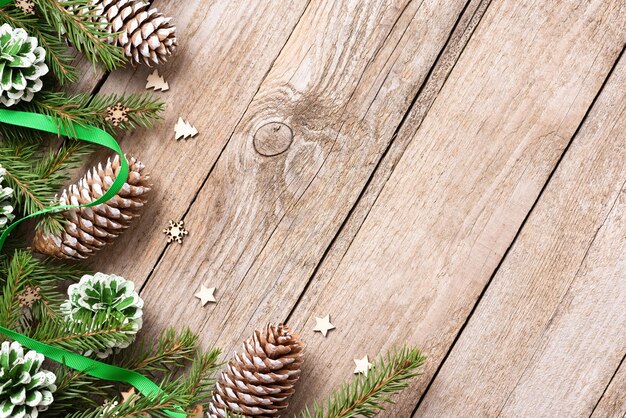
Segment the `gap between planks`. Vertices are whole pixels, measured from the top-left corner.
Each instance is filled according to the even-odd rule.
[[[565,159],[570,148],[583,127],[587,123],[589,116],[605,89],[614,72],[616,67],[623,57],[626,47],[625,46],[615,60],[612,66],[601,85],[574,133],[571,137],[546,181],[536,198],[531,208],[522,222],[510,244],[505,251],[497,266],[488,280],[466,319],[461,326],[452,343],[447,350],[444,356],[420,397],[413,411],[412,416],[415,416],[425,398],[451,353],[455,348],[459,339],[474,316],[476,310],[480,304],[494,279],[498,274],[502,265],[507,259],[512,248],[514,248],[519,239],[520,234],[535,211],[537,205],[541,200],[546,190],[552,181],[562,162]],[[601,395],[598,400],[598,404],[602,397]]]
[[[619,55],[622,45],[618,38],[622,35],[615,26],[616,18],[610,14],[603,14],[606,10],[610,9],[612,4],[614,9],[618,5],[615,3],[605,5],[599,2],[594,2],[593,5],[589,4],[587,9],[582,8],[575,11],[582,14],[599,26],[603,26],[607,29],[606,32],[608,34],[605,39],[591,30],[587,31],[582,27],[580,26],[569,28],[563,26],[553,25],[555,26],[546,25],[542,26],[540,20],[536,21],[530,21],[530,25],[523,25],[519,22],[527,18],[527,14],[522,10],[520,10],[522,5],[519,6],[509,3],[498,2],[498,10],[503,13],[492,12],[490,18],[490,25],[484,25],[488,28],[490,26],[498,27],[498,24],[501,24],[504,32],[494,37],[503,36],[505,39],[499,42],[506,42],[506,39],[511,39],[511,33],[515,35],[517,40],[520,35],[519,32],[528,28],[530,31],[540,29],[544,32],[549,31],[543,34],[544,37],[549,36],[556,36],[562,33],[564,37],[554,38],[560,40],[562,49],[554,52],[560,53],[559,57],[569,64],[572,72],[569,76],[569,78],[559,79],[554,78],[540,79],[542,85],[546,90],[541,90],[540,87],[531,84],[532,80],[525,81],[534,88],[530,91],[534,94],[525,102],[535,103],[535,106],[525,106],[530,108],[529,112],[540,112],[539,115],[543,115],[546,110],[546,106],[549,111],[548,115],[554,114],[553,120],[546,116],[539,118],[538,126],[544,125],[539,132],[535,132],[534,128],[529,130],[529,127],[524,128],[523,132],[519,132],[520,129],[515,130],[518,136],[527,137],[530,144],[534,144],[532,149],[527,153],[519,155],[519,157],[525,156],[526,162],[520,162],[517,158],[513,160],[521,166],[512,174],[519,173],[519,170],[523,170],[522,173],[527,173],[526,169],[523,164],[528,164],[540,173],[528,174],[528,175],[532,176],[525,181],[520,184],[513,182],[513,192],[517,191],[517,193],[513,195],[513,201],[508,204],[517,203],[517,206],[522,206],[517,210],[510,213],[509,217],[513,216],[516,220],[506,223],[510,223],[511,231],[507,231],[499,237],[493,236],[491,230],[495,224],[493,223],[487,223],[486,226],[492,228],[489,228],[478,236],[483,241],[488,239],[490,241],[492,240],[498,242],[498,248],[491,250],[494,252],[493,257],[490,258],[486,266],[474,266],[481,269],[480,275],[476,274],[477,278],[474,280],[477,282],[482,279],[482,272],[486,273],[488,271],[493,271],[490,267],[497,259],[498,263],[501,258],[500,251],[504,252],[510,243],[510,240],[514,237],[519,225],[517,218],[520,217],[519,222],[521,222],[527,214],[535,199],[535,188],[537,188],[536,192],[538,193],[545,184],[545,179],[553,169],[562,152],[561,143],[563,148],[564,148],[579,124],[580,120],[584,115],[589,106],[590,103],[600,87],[606,75],[615,59],[615,56]],[[353,300],[353,298],[360,295],[351,292],[340,283],[341,279],[333,280],[332,279],[325,280],[313,291],[311,291],[311,295],[306,296],[310,299],[315,299],[317,302],[309,301],[308,300],[301,310],[305,310],[301,314],[296,324],[300,325],[309,323],[311,319],[312,312],[314,306],[326,312],[329,310],[328,306],[332,300],[332,305],[336,310],[341,300]],[[399,264],[395,264],[390,266],[388,262],[383,261],[379,256],[374,257],[376,260],[367,260],[366,256],[371,258],[374,254],[369,251],[364,255],[360,253],[352,248],[351,247],[349,253],[352,253],[352,259],[358,260],[344,269],[339,276],[344,276],[345,281],[350,281],[349,277],[354,277],[359,274],[360,282],[367,282],[367,279],[363,273],[358,273],[359,271],[363,272],[369,269],[375,272],[378,271],[379,275],[388,275],[393,274],[397,275],[401,272],[395,267]],[[380,233],[373,236],[369,235],[363,235],[363,229],[361,229],[361,239],[358,244],[362,247],[367,245],[368,242],[376,242],[378,247],[379,248],[388,245],[397,250],[400,254],[405,256],[408,254],[407,250],[397,245],[388,243],[389,239],[392,239],[394,233],[399,232],[394,229],[390,230],[380,226],[383,221],[380,208],[374,219],[372,221],[373,213],[371,211],[368,218],[370,231],[380,231]],[[510,68],[515,74],[515,70],[519,72],[521,70],[515,67],[520,64],[529,65],[531,61],[540,63],[547,69],[549,69],[551,64],[549,58],[541,55],[544,52],[548,51],[542,48],[533,44],[532,52],[535,53],[534,60],[528,58],[524,61],[525,57],[523,55],[518,57],[505,55],[507,60],[503,63],[496,61],[497,64],[505,65],[511,61]],[[364,347],[369,346],[372,350],[372,346],[379,348],[382,343],[381,337],[377,335],[371,335],[371,339],[376,340],[375,344],[370,341],[368,344],[363,341],[362,334],[354,334],[358,331],[353,331],[352,330],[346,331],[349,335],[344,332],[341,336],[345,340],[351,337],[358,341],[348,343],[350,342],[345,341],[348,346],[352,347],[361,343]],[[433,117],[438,116],[439,120],[443,120],[446,116],[443,109],[447,107],[440,104],[440,105],[436,113],[429,113],[427,119],[431,119],[431,123],[427,126],[431,129],[417,134],[425,142],[426,138],[429,138],[429,134],[433,134],[430,130],[434,130],[433,126],[436,126],[436,122],[432,122]],[[408,210],[394,216],[407,217],[410,219],[403,222],[408,222],[412,229],[423,229],[427,227],[420,227],[416,226],[420,221],[423,222],[428,221],[424,219],[413,219],[418,216],[413,215],[409,215]],[[401,326],[395,328],[390,326],[389,331],[394,332],[395,339],[404,339],[404,335],[410,335],[410,329]],[[424,326],[426,330],[438,324],[441,328],[439,332],[445,335],[446,331],[445,330],[448,325],[442,324],[438,322],[424,320],[418,327]],[[514,118],[513,120],[520,118],[520,109],[525,108],[519,105],[519,101],[516,101],[518,107],[513,107],[513,110],[517,110],[517,112],[513,112],[510,105],[506,108],[510,111],[504,113],[507,118]],[[549,16],[554,20],[571,15],[572,10],[569,10],[569,6],[560,5],[560,10],[554,10],[560,14],[553,16]],[[460,104],[465,105],[462,100],[454,97],[454,95],[449,93],[447,98],[453,102],[447,105],[448,111],[460,111],[453,107]],[[514,22],[516,26],[512,27],[510,26],[511,22],[510,18],[501,23],[496,20],[496,19],[505,13],[517,19]],[[586,48],[583,43],[578,42],[578,38],[591,41],[592,38],[594,43],[593,45],[599,47],[595,49]],[[399,186],[397,188],[396,192],[400,193],[400,190],[417,186],[410,183],[411,180],[406,180]],[[573,83],[579,87],[578,94],[575,94],[577,90],[572,90],[572,94],[563,94],[569,91],[563,87]],[[533,5],[530,8],[534,14],[537,14],[546,2],[540,2]],[[327,363],[328,358],[320,355],[313,356],[314,363]],[[345,313],[342,312],[342,319],[346,321],[356,328],[361,328],[365,325],[361,322],[357,324],[345,318]],[[481,226],[486,220],[479,218],[472,223],[468,225],[473,236],[475,234],[474,229],[478,220],[480,220]],[[447,343],[440,342],[442,338],[434,336],[434,330],[431,330],[432,339],[438,342],[431,342],[431,344],[445,344],[444,347],[447,348]],[[509,130],[502,132],[494,131],[492,126],[490,127],[489,134],[500,137]],[[406,178],[410,178],[410,170],[411,168],[405,160],[405,165],[401,168],[406,171]],[[495,203],[501,206],[500,199],[501,194],[499,193],[493,196],[494,203],[490,203],[491,206]],[[379,314],[377,326],[390,325]],[[486,97],[491,97],[492,101],[487,103],[482,103],[482,107],[489,103],[499,104],[500,100],[498,97],[490,96]],[[465,85],[471,86],[472,82],[465,79],[466,84],[462,84],[457,78],[454,85],[458,87]],[[511,130],[511,121],[504,120],[506,121],[501,122],[502,129],[506,128]],[[411,145],[414,149],[413,155],[415,158],[415,152],[420,149],[416,143],[421,143],[414,139]],[[451,270],[451,274],[456,272],[456,268],[462,268],[462,263],[461,265],[445,266]],[[424,254],[420,255],[419,253],[412,256],[416,259],[428,260],[428,257]],[[466,65],[459,71],[468,73],[474,67]],[[423,267],[417,272],[412,273],[421,277],[425,273]],[[500,140],[494,147],[502,146],[506,146],[508,142]],[[485,216],[489,217],[489,213],[494,213],[491,211],[498,209],[498,205],[494,208],[490,207]],[[399,200],[392,203],[399,206],[408,206]],[[568,109],[568,103],[570,110],[564,115],[564,119],[559,119],[558,116],[563,117],[563,109]],[[387,238],[384,242],[380,242],[382,233],[386,233]],[[401,263],[401,260],[398,260],[397,254],[392,257],[395,263]],[[461,325],[465,319],[465,317],[461,312],[458,319],[462,319],[459,325]],[[328,376],[324,376],[324,379],[328,382],[332,383],[334,380]],[[519,81],[520,88],[523,90],[525,84],[523,79]],[[319,293],[326,293],[325,298],[320,297],[316,295],[315,290]],[[454,322],[451,315],[442,315],[443,317],[448,318],[450,322]],[[486,46],[484,49],[488,51],[490,47],[491,43],[482,43]],[[481,53],[480,48],[481,47],[476,47],[476,40],[473,45],[474,53],[476,53],[475,49],[478,48]],[[332,350],[328,349],[328,351],[322,352],[327,355],[332,355]],[[438,305],[439,311],[435,311],[435,313],[439,312],[445,308],[440,304]],[[358,310],[360,305],[362,310],[364,308],[360,304],[352,307],[352,308]],[[437,248],[438,251],[448,251],[448,248]],[[457,294],[451,296],[451,297],[455,296],[460,299],[462,298],[462,294]],[[414,248],[415,252],[418,244],[416,243],[409,248]],[[493,53],[498,53],[497,46],[494,46]],[[551,89],[555,89],[554,96],[550,96]],[[455,138],[460,140],[458,133],[454,132]],[[492,249],[494,244],[489,245],[485,250]],[[554,105],[561,103],[559,107],[558,112]],[[526,189],[531,189],[525,194],[518,194],[523,192]],[[456,335],[458,330],[454,331],[452,328],[451,334]],[[430,233],[441,232],[437,228],[435,232],[430,229]],[[480,284],[476,283],[476,287],[482,289],[483,288]],[[474,305],[475,299],[472,303],[467,305],[468,308]],[[555,129],[549,130],[546,129],[551,126],[555,126]],[[449,91],[453,91],[453,87],[447,86]],[[421,208],[421,211],[427,211],[429,207],[425,208]],[[407,401],[403,399],[405,409],[408,405],[406,405]],[[479,133],[483,126],[482,124],[478,127]],[[577,48],[575,53],[569,48]],[[542,100],[548,100],[547,104],[542,103]],[[492,111],[497,113],[499,108],[498,107]],[[435,253],[440,259],[443,255],[439,256],[439,253],[435,252]],[[553,71],[546,74],[556,75]],[[393,173],[395,178],[398,170],[398,169]],[[503,244],[504,248],[500,250],[500,244]],[[342,260],[342,264],[345,264],[345,256]],[[308,329],[306,325],[302,325],[303,329]],[[327,373],[335,372],[333,371],[323,370]],[[466,61],[473,59],[466,56]],[[547,145],[553,142],[554,146],[549,146]],[[408,234],[408,232],[403,232],[402,236]],[[328,343],[325,342],[322,344],[327,347]],[[413,161],[413,164],[418,164],[418,161]],[[419,316],[417,312],[412,317]],[[508,101],[504,101],[504,104],[511,103]],[[556,57],[549,57],[554,61]],[[485,90],[478,90],[482,94]],[[481,245],[488,245],[484,241]],[[492,59],[489,55],[485,58]],[[460,306],[458,306],[458,310],[462,310]],[[517,46],[518,43],[511,41]],[[483,133],[483,136],[488,135],[487,133]],[[367,275],[370,276],[376,273],[372,273]],[[491,168],[491,166],[487,166],[486,169]],[[497,262],[493,267],[494,269],[497,265]],[[385,268],[391,270],[386,272]],[[319,346],[314,348],[320,350]],[[555,99],[559,99],[555,104]],[[389,193],[387,193],[387,198],[389,198]],[[520,205],[518,199],[522,201]],[[505,199],[503,203],[508,203]],[[439,209],[436,205],[434,209]],[[511,236],[508,240],[509,232]],[[427,298],[425,302],[430,302]],[[375,307],[370,307],[370,309],[375,309]],[[389,285],[388,280],[385,284]],[[417,286],[419,281],[414,284]],[[536,139],[531,141],[532,137]],[[406,154],[403,158],[406,160]],[[392,415],[394,410],[390,411]],[[412,218],[413,224],[410,223]],[[429,341],[422,340],[426,343]],[[511,31],[515,29],[515,33]],[[486,31],[488,33],[494,31]],[[485,59],[484,55],[481,59]],[[547,89],[548,93],[544,93]],[[517,94],[514,98],[518,98]],[[424,131],[424,127],[420,130]],[[508,196],[507,192],[504,196]],[[410,196],[406,196],[407,200]],[[509,208],[513,210],[517,208]],[[490,274],[486,279],[490,278]],[[371,304],[373,300],[369,300]],[[396,315],[399,313],[394,311]],[[316,372],[319,374],[324,372]],[[526,209],[526,204],[529,207]],[[492,221],[497,221],[498,218]],[[364,297],[361,292],[361,297]],[[401,413],[399,416],[404,416]],[[514,90],[511,94],[512,94],[516,91]],[[359,256],[354,254],[361,254]],[[399,294],[398,294],[398,296],[404,296]],[[309,310],[306,309],[308,305]],[[317,309],[316,312],[320,313]],[[483,33],[485,30],[483,27]],[[617,48],[618,44],[620,48]],[[510,87],[508,84],[506,87]],[[545,152],[547,155],[543,155]],[[517,188],[514,187],[517,184]],[[448,220],[454,220],[452,218]],[[309,379],[311,376],[307,376]],[[492,78],[487,78],[488,80]],[[445,224],[445,219],[443,221]],[[358,249],[363,250],[363,248]],[[492,191],[496,192],[497,190]]]
[[[179,260],[178,261],[174,260],[175,261],[170,260],[169,264],[182,265],[187,265],[187,262],[183,262]],[[189,278],[184,278],[182,279],[185,283],[181,283],[178,285],[183,289],[188,285],[184,284],[189,281]],[[201,202],[196,202],[196,207],[199,203],[202,207],[199,209],[205,209],[203,208],[209,207],[210,209],[210,205],[206,204],[204,204]],[[194,247],[194,251],[205,251],[200,249],[195,249],[196,244],[197,245],[201,245],[204,243],[200,242],[196,242],[196,243],[192,245]],[[163,286],[167,284],[167,283],[159,281],[156,285],[157,286]],[[452,27],[454,23],[457,19],[459,14],[455,14],[454,16],[454,20],[450,26]],[[357,75],[356,79],[359,80],[363,77],[362,73],[357,73]],[[446,39],[449,37],[450,32],[449,28],[445,33]],[[146,288],[147,289],[149,290],[151,285],[153,282],[153,280],[151,280]],[[264,245],[257,254],[257,255],[264,251],[265,247]],[[348,97],[346,100],[350,100],[354,93],[353,91]],[[146,298],[149,299],[159,299],[158,295],[157,293],[156,297],[151,298],[150,296]],[[232,145],[232,138],[228,146],[236,147],[238,145]],[[395,52],[395,45],[391,52],[392,56]],[[387,36],[384,39],[385,41],[389,39],[389,35],[385,35]],[[247,275],[248,270],[240,274]],[[182,297],[189,298],[183,294],[179,296]],[[421,8],[416,6],[416,7],[421,13]],[[393,63],[389,63],[389,66],[392,68]],[[429,65],[426,70],[430,70],[431,66]],[[210,177],[209,176],[209,181],[211,181],[211,178],[215,176],[214,175]],[[238,136],[244,135],[246,134],[239,133]],[[310,184],[309,182],[309,185],[303,188],[306,190]],[[403,31],[402,29],[402,35],[406,30],[405,28]],[[437,55],[440,51],[440,49],[437,49]],[[394,125],[391,127],[395,129],[395,127],[398,125]],[[231,193],[230,191],[228,192],[224,190],[224,193]],[[255,256],[253,263],[257,261]],[[463,7],[466,5],[465,1],[464,3],[463,1]],[[417,77],[421,74],[419,73],[414,77]],[[277,226],[280,222],[280,219],[276,224]],[[165,274],[166,277],[171,275],[169,274]],[[386,63],[385,65],[384,63],[383,67],[387,67]],[[378,98],[378,93],[374,96]],[[432,9],[428,12],[433,13]],[[289,305],[288,308],[291,309],[291,305]],[[210,276],[213,277],[213,276],[209,274],[206,276]],[[442,46],[446,43],[444,42],[443,41]],[[237,141],[241,141],[240,137]],[[203,276],[203,274],[199,274],[199,276]],[[194,281],[198,281],[197,277]],[[286,303],[285,301],[285,305],[288,305],[287,301]],[[333,234],[333,237],[336,232],[336,230]],[[169,268],[173,268],[170,266],[166,267]],[[459,12],[463,9],[462,7],[459,11]],[[287,312],[284,314],[286,315],[289,313]],[[360,4],[359,7],[363,7]],[[413,12],[417,14],[417,11]],[[396,22],[399,19],[395,19]],[[281,64],[285,66],[285,63]],[[399,99],[403,99],[400,96]],[[409,104],[411,103],[407,103],[407,107]],[[368,106],[368,112],[370,108]],[[234,264],[237,264],[236,260]],[[178,313],[179,316],[182,313]],[[240,330],[236,332],[241,332],[241,330]],[[446,11],[450,13],[452,12],[448,11]],[[371,57],[369,61],[371,62]],[[167,292],[169,293],[171,297],[171,293]],[[432,59],[436,58],[436,56]],[[269,241],[265,241],[266,243]],[[416,14],[412,15],[415,16],[415,15]],[[399,38],[402,39],[402,38],[403,37]],[[414,95],[410,96],[413,97],[413,96]],[[315,178],[315,176],[312,177]],[[220,194],[220,192],[217,193]],[[244,241],[246,241],[245,238]],[[377,49],[378,50],[381,48]],[[367,67],[366,70],[367,72]]]

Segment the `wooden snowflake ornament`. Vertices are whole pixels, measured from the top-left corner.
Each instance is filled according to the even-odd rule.
[[[188,122],[187,122],[180,117],[179,118],[175,126],[175,139],[179,140],[180,138],[187,139],[193,137],[198,134],[198,130]]]
[[[165,91],[169,90],[169,84],[164,79],[158,72],[159,71],[155,69],[147,78],[146,89],[150,89],[151,88],[156,91],[160,90],[161,91]]]
[[[29,285],[25,289],[23,293],[18,295],[19,305],[21,307],[31,307],[35,301],[41,300],[40,291],[40,287],[34,287]]]
[[[35,4],[33,0],[16,0],[15,3],[15,7],[16,7],[26,14],[35,15]]]
[[[115,106],[111,106],[107,107],[107,111],[108,115],[105,120],[110,122],[117,127],[120,123],[128,121],[128,113],[130,109],[124,106],[118,102]]]
[[[168,243],[175,241],[182,245],[183,237],[189,233],[184,227],[184,221],[175,222],[170,219],[168,227],[162,231],[167,235]]]

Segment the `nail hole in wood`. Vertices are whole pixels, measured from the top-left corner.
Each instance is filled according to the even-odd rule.
[[[276,122],[270,122],[260,127],[254,135],[254,146],[256,151],[263,156],[274,156],[285,152],[291,144],[293,140],[293,133],[290,127],[284,123]]]

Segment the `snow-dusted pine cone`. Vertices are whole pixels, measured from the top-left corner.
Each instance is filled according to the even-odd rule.
[[[131,330],[126,333],[128,338],[121,342],[112,343],[106,350],[94,353],[101,358],[106,358],[116,349],[127,348],[134,340],[137,333],[142,327],[143,301],[135,290],[134,283],[119,276],[97,273],[93,275],[84,275],[79,282],[68,286],[68,299],[61,306],[61,310],[68,321],[81,323],[90,322],[97,316],[106,316],[105,325],[110,326],[130,325]],[[92,355],[89,351],[86,355]]]
[[[111,37],[110,42],[123,48],[125,54],[134,65],[144,63],[149,66],[165,62],[172,53],[177,45],[176,34],[176,28],[171,22],[171,18],[166,17],[155,8],[151,8],[148,2],[141,0],[92,0],[96,12],[102,16],[101,21],[107,25],[110,33],[118,33],[117,37]]]
[[[83,260],[109,243],[131,225],[132,221],[140,215],[140,211],[147,200],[147,195],[151,188],[148,175],[145,171],[142,163],[131,157],[129,159],[129,175],[127,181],[115,197],[98,206],[67,210],[61,214],[66,220],[61,233],[53,234],[38,228],[31,247],[37,252],[59,258]],[[76,184],[63,191],[59,201],[59,205],[77,205],[93,202],[103,195],[110,187],[119,173],[121,161],[118,155],[113,160],[109,159],[104,167],[100,164],[92,169]]]
[[[21,101],[31,101],[35,93],[40,91],[43,85],[41,77],[48,72],[48,68],[44,61],[46,53],[44,49],[38,45],[37,38],[29,36],[23,28],[14,28],[6,23],[0,26],[0,102],[8,108]]]
[[[56,378],[55,374],[49,371],[40,369],[44,359],[43,355],[34,351],[28,351],[24,355],[24,349],[18,342],[11,343],[4,341],[1,346],[0,353],[0,418],[17,417],[37,418],[40,411],[46,411],[53,400],[53,394],[56,390],[55,382]]]
[[[213,397],[207,414],[211,418],[225,418],[229,412],[247,417],[277,417],[288,405],[288,399],[294,392],[294,386],[300,376],[304,345],[296,334],[287,325],[268,325],[264,331],[256,330],[252,338],[243,343],[243,352],[235,355],[229,362],[217,380]]]
[[[14,219],[13,211],[13,207],[10,200],[13,192],[11,188],[3,186],[3,181],[6,170],[0,165],[0,232],[4,229],[8,223]]]

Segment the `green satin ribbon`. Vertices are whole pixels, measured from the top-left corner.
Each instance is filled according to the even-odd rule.
[[[49,213],[75,208],[96,206],[109,200],[117,194],[122,188],[127,179],[129,170],[128,163],[119,145],[111,135],[97,127],[73,124],[71,133],[59,126],[53,117],[40,114],[4,109],[0,109],[0,123],[39,130],[70,137],[109,148],[121,156],[121,166],[119,172],[111,186],[100,198],[90,203],[79,206],[65,205],[57,206],[41,210],[13,222],[0,236],[0,250],[13,229],[19,224],[27,219]],[[55,361],[94,377],[107,380],[122,382],[132,385],[143,395],[147,397],[157,397],[165,394],[160,387],[146,377],[136,372],[97,361],[69,351],[43,343],[6,328],[0,326],[0,333],[18,342],[29,349],[36,351]],[[180,407],[175,407],[176,411],[164,411],[173,418],[183,418],[187,416]],[[0,7],[4,1],[0,0]]]

